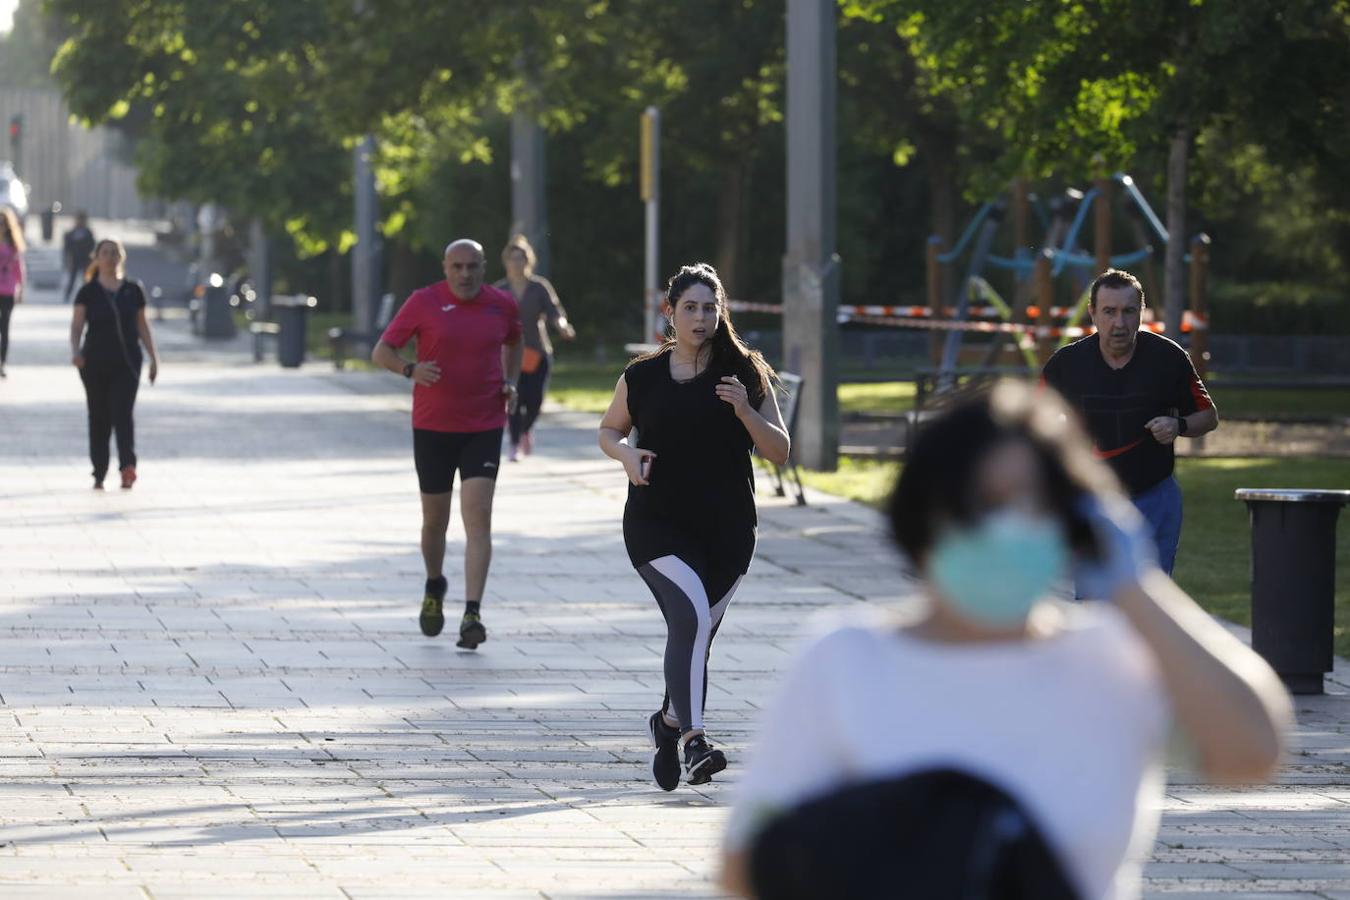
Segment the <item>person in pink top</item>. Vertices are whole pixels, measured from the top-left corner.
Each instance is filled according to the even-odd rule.
[[[25,276],[23,256],[25,245],[22,230],[12,210],[7,207],[0,207],[0,378],[8,377],[5,370],[9,346],[9,329],[12,312],[16,303],[21,303]]]
[[[491,558],[491,511],[500,459],[503,428],[515,403],[523,355],[522,330],[515,298],[485,283],[485,258],[481,244],[464,238],[447,245],[442,263],[446,279],[412,292],[372,350],[372,361],[413,381],[413,450],[422,503],[422,549],[427,579],[420,617],[421,632],[432,638],[444,629],[443,602],[448,585],[442,571],[450,516],[453,476],[458,469],[461,487],[461,515],[465,531],[465,611],[460,624],[459,648],[474,649],[487,638],[481,617],[481,603]],[[398,351],[415,338],[416,360],[408,360]]]

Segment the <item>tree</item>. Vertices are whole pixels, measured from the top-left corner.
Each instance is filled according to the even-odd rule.
[[[1342,90],[1350,57],[1350,14],[1339,0],[1238,0],[1222,3],[1176,3],[1169,0],[1099,0],[1095,3],[1036,0],[1015,4],[988,4],[975,0],[849,0],[848,7],[892,25],[911,41],[934,94],[956,97],[965,122],[1003,143],[987,170],[972,175],[975,183],[1002,183],[1017,174],[1089,176],[1099,167],[1121,168],[1165,149],[1168,171],[1167,322],[1176,334],[1184,301],[1182,260],[1186,239],[1186,190],[1194,136],[1216,122],[1240,121],[1256,143],[1273,142],[1291,155],[1320,160],[1322,169],[1345,159],[1346,100]]]

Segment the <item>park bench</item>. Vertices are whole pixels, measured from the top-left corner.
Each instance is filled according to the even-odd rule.
[[[800,393],[804,382],[799,375],[782,371],[778,375],[783,387],[781,411],[793,448],[785,465],[780,465],[764,460],[769,467],[773,478],[776,495],[782,497],[787,495],[788,479],[790,475],[796,505],[807,505],[798,465],[795,459],[796,429],[798,418]]]
[[[337,327],[329,328],[328,337],[334,368],[343,369],[349,350],[355,348],[359,356],[369,355],[370,350],[393,318],[395,298],[393,293],[385,293],[381,298],[372,332],[363,332]]]

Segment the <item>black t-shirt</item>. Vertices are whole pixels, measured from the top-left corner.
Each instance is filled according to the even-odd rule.
[[[64,248],[68,268],[82,268],[88,265],[95,246],[95,241],[92,232],[87,227],[77,226],[66,233],[63,240]]]
[[[628,510],[656,516],[679,526],[698,529],[716,525],[719,529],[746,530],[757,525],[751,459],[752,439],[730,405],[718,397],[714,389],[724,375],[735,375],[747,386],[750,405],[757,410],[764,397],[750,364],[718,368],[711,365],[689,382],[676,382],[670,372],[670,352],[629,365],[624,374],[630,415],[638,433],[637,446],[656,452],[647,486],[629,485]]]
[[[138,312],[147,305],[144,290],[140,282],[123,280],[116,291],[108,291],[96,278],[82,285],[73,303],[85,305],[87,326],[81,351],[87,364],[101,367],[115,365],[140,368],[142,357],[137,326]]]
[[[1171,475],[1174,468],[1174,447],[1158,443],[1144,425],[1156,416],[1186,416],[1214,405],[1184,349],[1166,337],[1141,329],[1132,358],[1122,369],[1112,369],[1102,356],[1096,333],[1058,350],[1044,366],[1043,380],[1061,393],[1080,414],[1100,456],[1110,464],[1131,495],[1139,495]]]

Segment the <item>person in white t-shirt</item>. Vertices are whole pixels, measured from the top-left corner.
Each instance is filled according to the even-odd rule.
[[[1009,381],[933,420],[912,446],[888,508],[895,539],[920,578],[920,596],[901,610],[834,624],[803,647],[766,712],[725,833],[723,885],[740,896],[756,896],[752,865],[755,840],[777,816],[848,786],[945,768],[966,772],[1010,794],[1038,829],[1077,892],[1088,899],[1137,896],[1139,861],[1156,829],[1163,784],[1161,757],[1171,726],[1180,732],[1201,774],[1218,781],[1265,781],[1277,766],[1291,710],[1288,698],[1271,668],[1208,616],[1158,568],[1149,537],[1109,469],[1091,456],[1089,443],[1056,394]],[[1073,605],[1046,598],[1072,572],[1083,594],[1111,601]]]

